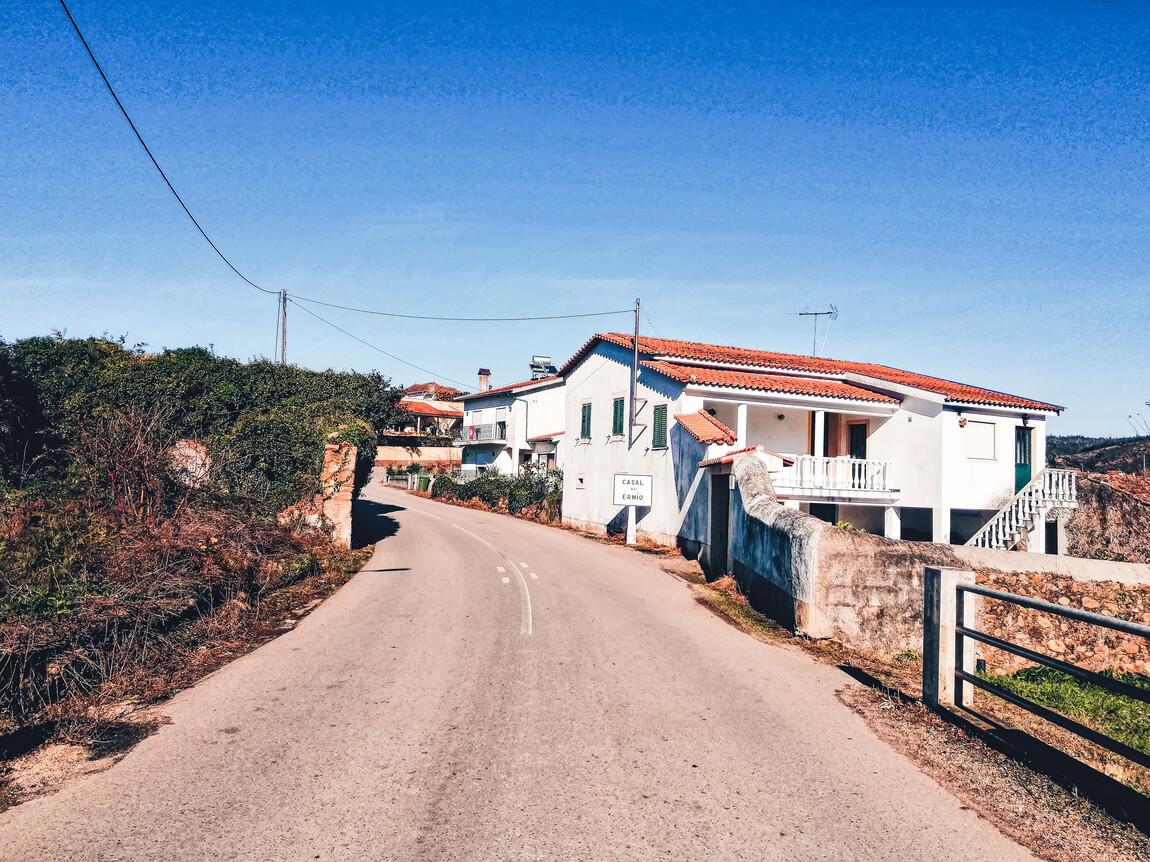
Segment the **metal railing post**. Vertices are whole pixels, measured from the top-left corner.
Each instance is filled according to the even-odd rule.
[[[923,701],[930,706],[954,706],[956,702],[956,664],[973,672],[975,656],[974,646],[959,644],[955,626],[960,622],[958,582],[974,583],[973,572],[955,569],[927,567],[924,573],[923,647]],[[975,606],[971,594],[963,593],[963,606],[961,617],[969,626],[974,623]],[[962,705],[973,704],[973,690],[968,686],[961,686],[958,692]]]

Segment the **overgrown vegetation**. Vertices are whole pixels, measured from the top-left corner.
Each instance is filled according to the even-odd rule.
[[[31,723],[91,724],[103,705],[127,698],[152,700],[188,683],[232,654],[278,631],[290,610],[329,592],[359,567],[363,556],[337,547],[321,532],[294,532],[275,523],[276,512],[319,491],[324,443],[348,441],[359,447],[361,471],[374,462],[375,427],[402,421],[396,404],[401,392],[380,376],[312,371],[265,362],[239,363],[198,347],[150,355],[109,339],[68,339],[58,336],[0,344],[0,732]],[[184,438],[201,442],[206,453],[202,470],[191,470],[174,458],[174,446]]]
[[[547,519],[556,519],[561,508],[562,496],[562,472],[557,470],[545,471],[527,471],[515,477],[505,476],[491,469],[467,481],[459,482],[446,475],[436,476],[430,492],[433,498],[443,498],[461,501],[477,501],[490,509],[505,510],[512,514],[519,514],[532,510]]]
[[[1135,749],[1150,754],[1150,705],[1077,679],[1070,675],[1047,667],[1030,667],[1008,675],[979,674],[985,679],[1017,695],[1080,721]],[[1150,691],[1150,677],[1137,674],[1115,675],[1106,671],[1105,675],[1132,686]]]

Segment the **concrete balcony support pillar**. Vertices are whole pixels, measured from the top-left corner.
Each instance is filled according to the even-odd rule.
[[[884,537],[897,540],[901,538],[901,507],[895,507],[891,506],[884,509]]]
[[[824,455],[825,443],[826,421],[826,412],[823,410],[817,410],[813,412],[814,421],[813,448],[811,454],[817,457],[821,457]]]
[[[745,403],[740,403],[737,407],[736,436],[736,448],[741,449],[748,446],[747,437],[747,415],[748,405]]]

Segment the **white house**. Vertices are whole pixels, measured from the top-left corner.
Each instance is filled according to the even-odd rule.
[[[1019,519],[998,514],[1009,504],[1022,513],[1032,549],[1046,551],[1045,516],[1054,507],[1073,504],[1073,478],[1059,471],[1046,471],[1046,418],[1063,408],[1048,403],[877,365],[640,336],[634,444],[628,445],[627,427],[633,344],[632,335],[597,334],[558,372],[564,383],[566,440],[563,513],[565,522],[597,530],[622,526],[627,513],[611,501],[615,473],[652,476],[653,505],[637,510],[638,531],[662,542],[705,541],[707,511],[724,511],[728,482],[710,480],[723,472],[731,452],[755,447],[769,463],[779,501],[821,518],[889,537],[959,544],[998,535],[999,547],[1017,542]]]
[[[548,357],[536,357],[531,364],[533,379],[496,388],[488,388],[490,372],[482,368],[479,373],[479,391],[457,398],[463,405],[463,423],[461,431],[462,468],[465,473],[493,469],[505,474],[516,474],[530,463],[549,470],[563,467],[564,410],[563,381],[556,373]]]

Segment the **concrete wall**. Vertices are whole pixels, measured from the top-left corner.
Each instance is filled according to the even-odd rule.
[[[413,463],[443,469],[453,469],[458,467],[461,462],[461,449],[453,447],[423,447],[379,446],[376,452],[375,465],[379,467],[399,466],[403,467]]]
[[[766,462],[754,455],[739,455],[734,459],[733,476],[730,567],[754,606],[809,637],[832,638],[853,647],[891,652],[906,648],[922,649],[922,572],[926,566],[1067,577],[1079,581],[1150,584],[1150,566],[894,540],[840,529],[803,513],[774,503]],[[697,550],[705,540],[705,516],[701,510],[683,524],[688,550]]]

